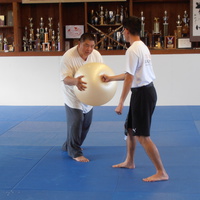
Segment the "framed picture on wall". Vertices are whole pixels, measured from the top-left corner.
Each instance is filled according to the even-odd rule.
[[[200,0],[191,0],[190,3],[190,11],[191,15],[190,20],[191,18],[190,27],[190,38],[191,42],[200,42]]]

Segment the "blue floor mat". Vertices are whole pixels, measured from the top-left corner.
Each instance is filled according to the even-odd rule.
[[[200,177],[199,173],[200,163],[199,155],[200,149],[200,106],[157,106],[153,118],[151,132],[151,137],[157,146],[159,150],[164,165],[170,177],[169,181],[150,183],[143,182],[142,179],[156,172],[153,166],[142,147],[138,143],[135,155],[136,169],[113,169],[112,165],[124,161],[126,154],[126,141],[124,140],[123,127],[125,118],[129,107],[125,107],[123,115],[116,115],[114,111],[115,107],[94,107],[94,119],[87,137],[83,145],[84,151],[84,155],[92,161],[88,163],[79,163],[68,157],[67,152],[61,151],[61,146],[66,138],[66,133],[65,110],[64,106],[38,106],[34,107],[28,106],[0,106],[0,195],[0,199],[5,200],[58,200],[62,199],[77,200],[81,199],[84,200],[152,200],[200,200],[200,194],[199,190],[200,184]]]

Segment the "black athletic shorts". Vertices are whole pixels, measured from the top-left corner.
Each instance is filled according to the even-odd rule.
[[[127,130],[132,128],[133,132],[132,130],[134,136],[150,136],[150,131],[152,115],[154,111],[156,105],[157,97],[156,91],[154,86],[153,83],[148,84],[150,85],[140,87],[138,88],[131,88],[132,93],[130,101],[130,105],[129,110],[125,124],[125,135],[127,135]]]

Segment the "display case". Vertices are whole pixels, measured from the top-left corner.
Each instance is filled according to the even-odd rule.
[[[86,32],[93,32],[96,38],[96,48],[100,51],[102,55],[121,55],[125,53],[127,46],[121,33],[122,27],[122,18],[130,15],[134,15],[140,17],[143,23],[143,31],[140,36],[150,49],[152,54],[171,54],[194,53],[199,53],[199,42],[192,42],[190,47],[189,35],[190,15],[190,0],[141,0],[95,1],[79,1],[48,3],[22,3],[22,0],[0,0],[0,56],[54,56],[61,55],[69,48],[77,43],[78,37],[82,30]],[[176,40],[171,46],[171,43],[174,39]],[[72,30],[72,35],[68,34]],[[187,23],[188,27],[183,26]],[[187,46],[185,43],[187,40]]]

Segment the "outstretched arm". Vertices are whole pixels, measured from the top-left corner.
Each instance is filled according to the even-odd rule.
[[[121,81],[125,79],[125,74],[123,74],[125,73],[113,76],[109,76],[105,74],[101,75],[101,80],[104,82],[117,81]]]

